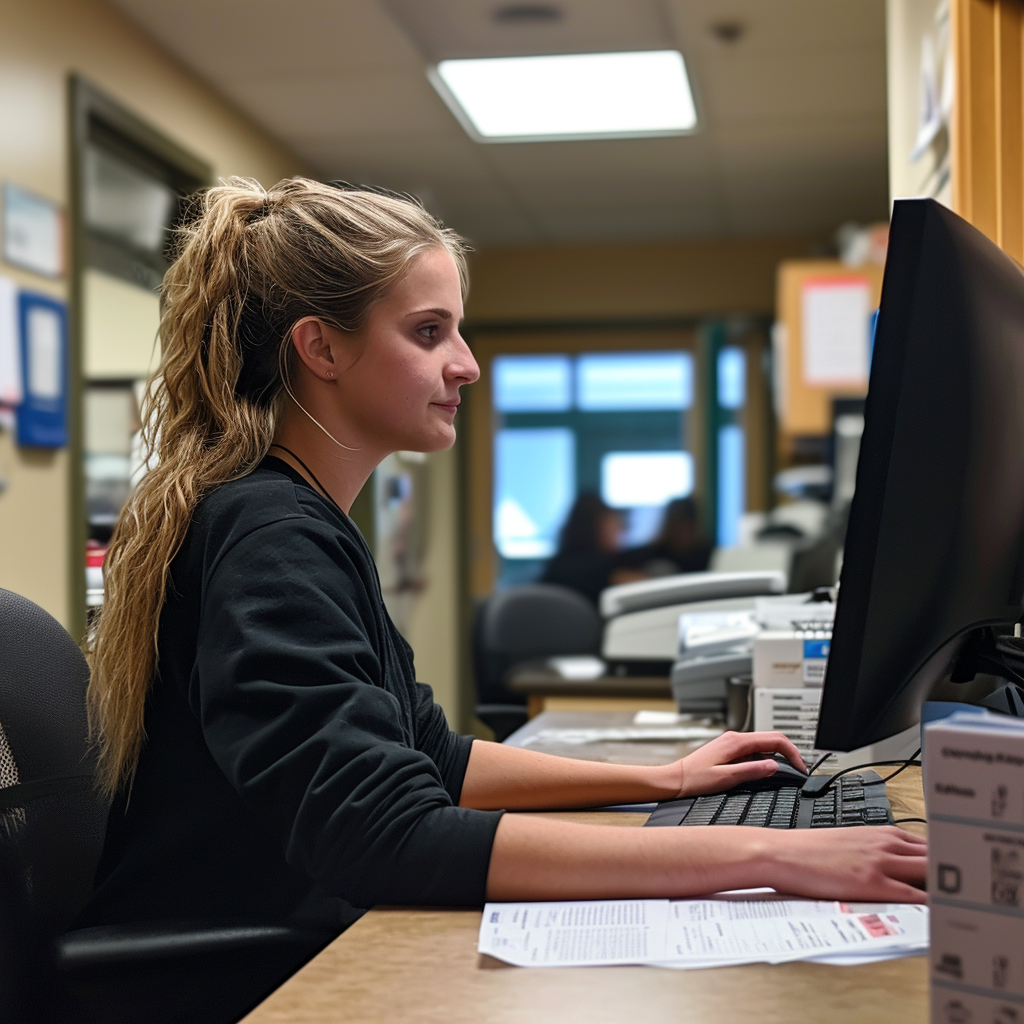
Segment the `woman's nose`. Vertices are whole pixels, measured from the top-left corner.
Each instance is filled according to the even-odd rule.
[[[458,334],[454,356],[450,364],[449,374],[463,383],[470,384],[476,381],[480,375],[479,367],[468,345],[462,337]]]

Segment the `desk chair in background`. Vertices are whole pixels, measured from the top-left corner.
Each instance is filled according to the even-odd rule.
[[[477,700],[475,715],[494,732],[496,740],[501,742],[527,721],[526,698],[507,689],[506,680],[513,670],[553,656],[598,655],[600,648],[603,621],[590,602],[577,592],[555,584],[538,583],[510,588],[484,599],[477,607],[472,634],[472,658]]]
[[[85,699],[89,668],[73,639],[50,615],[23,597],[0,589],[0,902],[0,952],[32,945],[37,955],[4,960],[0,974],[0,1022],[20,1018],[3,1016],[13,1004],[32,1009],[19,1020],[46,1021],[146,1022],[200,1020],[208,1024],[236,1020],[321,948],[332,936],[261,922],[152,922],[68,930],[90,895],[105,833],[107,807],[92,785],[96,761],[88,744]]]

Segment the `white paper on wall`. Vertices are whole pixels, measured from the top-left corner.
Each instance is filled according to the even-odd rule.
[[[50,309],[42,307],[32,307],[28,315],[27,324],[29,363],[28,389],[35,398],[54,400],[61,396],[62,366],[61,321],[57,313]]]
[[[861,278],[810,280],[803,285],[802,297],[803,376],[806,384],[819,386],[828,385],[853,386],[864,385],[868,378],[870,293],[868,283]]]
[[[22,400],[22,373],[17,304],[17,286],[12,279],[0,276],[0,406],[17,406]]]

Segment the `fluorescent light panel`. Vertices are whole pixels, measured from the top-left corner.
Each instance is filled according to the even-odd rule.
[[[695,129],[697,117],[683,59],[678,50],[444,60],[439,63],[431,80],[470,133],[485,141],[513,141],[642,136],[684,133]]]

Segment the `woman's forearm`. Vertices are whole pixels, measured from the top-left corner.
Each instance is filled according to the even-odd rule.
[[[645,829],[578,824],[522,814],[505,814],[501,820],[493,844],[487,887],[489,901],[637,898],[704,894],[748,885],[763,854],[764,830],[732,828],[730,835],[722,836],[724,829]],[[685,832],[704,834],[698,837],[681,834]]]
[[[553,900],[678,897],[704,895],[730,889],[770,886],[787,893],[817,898],[893,902],[924,902],[923,886],[927,863],[925,841],[893,827],[882,827],[783,831],[735,826],[692,828],[635,828],[578,824],[524,814],[505,814],[499,823],[492,850],[487,883],[488,901]]]
[[[670,765],[653,767],[609,764],[560,757],[478,740],[473,743],[460,798],[461,806],[479,809],[547,809],[602,806],[606,804],[653,801],[678,796],[680,783],[678,766]]]

